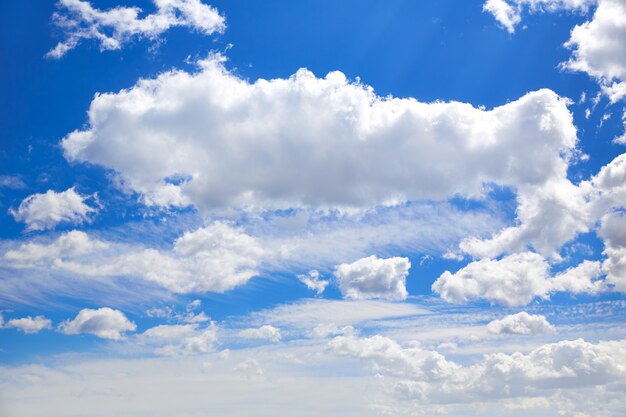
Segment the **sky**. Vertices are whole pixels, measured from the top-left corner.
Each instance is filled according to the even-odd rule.
[[[626,416],[626,74],[626,0],[329,1],[53,0],[0,2],[0,416],[122,416],[273,416]]]

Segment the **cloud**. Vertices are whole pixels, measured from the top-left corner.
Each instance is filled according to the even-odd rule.
[[[320,273],[316,270],[311,270],[305,275],[298,275],[298,280],[305,284],[308,289],[315,291],[317,295],[322,294],[329,283],[329,281],[320,279]]]
[[[270,325],[264,325],[258,328],[251,328],[243,330],[238,333],[239,337],[251,339],[259,339],[268,340],[273,342],[277,342],[281,340],[281,334],[280,329]]]
[[[275,308],[257,312],[251,315],[251,321],[258,324],[270,322],[282,328],[301,329],[306,333],[318,325],[329,325],[341,327],[360,324],[382,320],[397,319],[412,316],[423,316],[431,312],[414,304],[392,302],[379,300],[337,300],[315,299],[305,299],[294,303],[279,306]]]
[[[572,50],[572,58],[562,66],[571,70],[584,72],[604,83],[615,80],[620,81],[626,80],[626,6],[622,0],[599,0],[597,8],[591,21],[575,26],[572,30],[570,38],[566,46]]]
[[[212,352],[218,339],[217,334],[218,328],[214,321],[201,328],[197,323],[189,324],[165,325],[158,325],[147,330],[142,334],[138,336],[139,343],[147,345],[151,347],[155,354],[166,356],[173,356],[197,354]]]
[[[626,354],[626,345],[625,341],[590,343],[581,339],[567,340],[540,346],[525,354],[517,352],[512,354],[498,353],[485,355],[482,361],[468,366],[463,366],[449,360],[437,352],[424,350],[418,347],[403,347],[391,339],[377,335],[365,338],[358,338],[351,336],[339,336],[329,342],[329,346],[336,354],[358,358],[366,362],[369,369],[389,379],[388,383],[399,400],[412,400],[421,403],[462,404],[507,398],[524,398],[555,395],[561,390],[580,389],[586,386],[607,386],[616,380],[624,382],[626,370],[622,364]]]
[[[92,6],[90,2],[78,0],[61,0],[57,3],[59,11],[53,14],[52,22],[62,30],[65,36],[65,40],[59,43],[47,53],[47,57],[54,58],[60,58],[84,40],[94,40],[98,42],[101,51],[120,49],[123,44],[138,38],[146,38],[154,41],[163,33],[173,27],[188,27],[206,35],[217,32],[222,33],[225,28],[225,20],[216,9],[203,3],[199,0],[152,0],[156,8],[155,13],[140,17],[142,10],[137,7],[126,7],[120,6],[107,10],[100,10]]]
[[[45,193],[31,195],[22,201],[17,210],[11,209],[10,212],[16,221],[26,223],[26,231],[34,231],[52,229],[61,223],[72,224],[80,224],[86,221],[90,221],[92,215],[98,211],[84,203],[87,197],[76,193],[73,187],[63,192],[56,192],[50,189]]]
[[[392,257],[394,258],[381,259],[375,256],[370,256],[348,264],[342,264],[337,266],[334,273],[339,285],[340,290],[344,297],[352,299],[363,299],[380,298],[394,300],[404,300],[408,295],[405,284],[408,273],[411,265],[408,258]]]
[[[0,175],[0,188],[19,189],[25,189],[26,185],[20,176],[16,175]]]
[[[514,187],[543,184],[548,178],[565,178],[569,158],[577,143],[576,132],[566,101],[548,89],[532,92],[513,102],[488,110],[457,102],[422,103],[412,98],[378,97],[369,86],[347,80],[342,72],[334,71],[322,79],[303,68],[288,79],[258,80],[252,83],[237,77],[225,68],[223,57],[214,55],[198,62],[198,72],[168,71],[153,79],[141,79],[135,86],[117,93],[98,94],[90,105],[88,129],[70,133],[62,141],[65,157],[71,161],[95,163],[114,170],[129,187],[150,199],[167,188],[177,187],[180,197],[189,201],[205,213],[236,208],[365,207],[424,199],[445,200],[453,196],[476,197],[484,194],[488,183]],[[170,178],[184,178],[175,184]]]
[[[600,235],[605,245],[604,253],[607,257],[601,266],[607,275],[606,281],[614,285],[617,291],[626,292],[626,216],[621,213],[609,213],[603,217],[600,230]]]
[[[484,11],[492,14],[497,21],[511,34],[515,32],[515,28],[522,21],[522,13],[525,11],[529,13],[538,13],[563,11],[587,13],[591,6],[595,5],[598,0],[487,0],[482,7]]]
[[[206,291],[223,292],[245,283],[257,273],[256,268],[263,254],[263,250],[255,239],[246,234],[241,230],[219,221],[208,226],[184,234],[176,239],[171,250],[162,250],[102,241],[92,238],[84,232],[74,231],[64,234],[49,244],[35,243],[23,243],[18,249],[7,251],[4,256],[15,268],[52,269],[90,277],[136,277],[155,283],[173,292],[179,293],[202,292]]]
[[[521,312],[519,313],[505,316],[501,319],[494,320],[487,324],[487,329],[490,333],[500,335],[500,334],[511,335],[537,335],[555,332],[554,326],[550,324],[544,316],[540,315],[533,315],[526,312]]]
[[[51,321],[43,316],[35,316],[34,318],[30,316],[22,318],[12,319],[7,322],[4,326],[6,328],[15,328],[23,332],[28,334],[37,333],[42,330],[51,328]],[[0,321],[0,327],[2,327],[2,323]]]
[[[551,293],[565,291],[576,294],[581,293],[595,294],[607,290],[604,280],[597,280],[601,275],[600,262],[585,261],[577,266],[551,277],[549,265],[541,255],[530,252],[524,252],[506,256],[499,260],[486,258],[470,263],[455,273],[446,271],[432,284],[432,290],[448,302],[461,303],[482,299],[498,304],[509,306],[517,306],[526,305],[536,298],[549,299]]]
[[[136,331],[136,325],[128,319],[121,311],[106,307],[96,309],[82,309],[73,320],[66,320],[59,325],[59,331],[64,334],[68,335],[85,334],[91,334],[104,339],[118,340],[123,338],[123,333],[129,331]]]
[[[544,256],[557,260],[561,260],[560,249],[564,244],[572,240],[579,234],[588,232],[593,225],[595,220],[588,203],[589,195],[587,190],[573,184],[568,180],[562,179],[548,181],[539,187],[523,187],[519,189],[517,197],[518,203],[516,214],[516,225],[507,227],[501,230],[488,239],[481,239],[474,237],[465,238],[459,246],[462,251],[476,257],[495,257],[505,253],[513,253],[527,251],[529,246]]]

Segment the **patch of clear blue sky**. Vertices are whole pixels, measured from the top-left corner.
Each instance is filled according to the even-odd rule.
[[[113,187],[104,168],[67,164],[58,145],[64,135],[84,125],[89,105],[95,93],[115,91],[132,86],[140,77],[149,78],[171,68],[194,69],[184,60],[204,57],[211,51],[226,51],[228,66],[245,79],[288,77],[304,66],[320,77],[336,69],[371,86],[381,96],[414,97],[420,101],[457,100],[491,108],[516,99],[530,91],[547,87],[576,101],[585,90],[590,98],[597,92],[597,85],[585,75],[559,71],[558,65],[571,55],[563,46],[572,27],[586,19],[583,15],[551,14],[525,17],[526,28],[512,36],[497,26],[492,16],[482,12],[482,1],[435,0],[431,1],[395,0],[328,0],[306,1],[280,0],[216,1],[208,2],[226,16],[228,27],[223,35],[203,36],[180,27],[164,33],[162,45],[150,51],[150,41],[134,41],[120,51],[99,52],[96,44],[87,40],[59,60],[45,59],[45,55],[62,37],[49,21],[55,8],[53,1],[0,1],[0,175],[19,175],[28,187],[21,189],[0,189],[0,239],[23,239],[23,225],[16,224],[7,211],[28,195],[50,189],[61,191],[75,185],[82,194],[98,193],[106,208],[87,229],[107,234],[122,230],[130,222],[142,220],[146,210]],[[294,279],[255,279],[248,285],[223,295],[180,297],[181,305],[193,298],[203,298],[206,313],[218,319],[313,295]],[[582,149],[592,158],[571,168],[572,178],[586,178],[624,150],[610,142],[620,129],[618,110],[602,128],[598,127],[606,105],[604,99],[588,121],[584,116],[585,105],[572,105]],[[73,350],[90,349],[95,342],[92,336],[75,337],[70,341],[48,331],[27,340],[12,329],[2,332],[3,344],[14,351],[1,354],[0,361],[8,361],[36,354],[41,343],[56,352],[71,342]],[[456,269],[461,265],[453,261],[437,260],[426,262],[409,277],[408,288],[411,294],[428,294],[432,281],[446,268]],[[76,301],[74,311],[27,307],[5,314],[6,318],[28,314],[46,314],[56,322],[74,315],[80,308],[100,306]],[[119,5],[138,5],[148,12],[155,10],[150,1],[92,1],[95,6],[104,9]],[[600,244],[594,237],[582,237],[597,252]],[[145,316],[130,313],[131,318],[145,328]],[[420,265],[420,255],[410,255],[414,265]],[[198,221],[191,212],[183,214],[192,218],[187,225]],[[331,289],[328,297],[339,298],[336,289]]]

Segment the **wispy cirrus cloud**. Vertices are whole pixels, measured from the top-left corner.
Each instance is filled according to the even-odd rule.
[[[60,42],[45,55],[51,58],[60,58],[73,49],[81,42],[85,40],[95,40],[99,45],[100,50],[117,50],[131,40],[144,38],[155,40],[163,33],[173,27],[187,27],[206,35],[223,32],[226,26],[224,17],[214,8],[205,4],[200,0],[153,0],[157,12],[141,16],[142,10],[137,7],[127,7],[119,6],[106,10],[96,9],[89,1],[77,0],[59,0],[57,5],[59,9],[53,16],[52,20],[55,25],[60,28],[66,39]]]

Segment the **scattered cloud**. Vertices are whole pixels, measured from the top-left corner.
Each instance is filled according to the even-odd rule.
[[[281,340],[281,334],[280,329],[270,325],[264,325],[258,328],[251,328],[242,330],[238,333],[239,337],[250,339],[257,339],[268,340],[273,342],[277,342]]]
[[[59,59],[84,40],[95,40],[99,45],[101,51],[121,49],[122,45],[134,39],[146,38],[154,41],[163,33],[173,27],[187,27],[206,35],[223,32],[226,26],[224,17],[220,15],[216,9],[197,0],[152,0],[156,8],[155,13],[140,17],[142,10],[137,7],[127,7],[119,6],[106,10],[96,9],[89,1],[75,0],[60,0],[57,4],[59,10],[53,14],[52,22],[65,34],[65,39],[47,53],[47,57]]]
[[[17,210],[10,209],[10,212],[16,221],[26,223],[26,231],[35,231],[51,229],[55,228],[59,223],[72,224],[80,224],[91,220],[91,216],[97,212],[96,209],[84,203],[88,197],[80,195],[72,188],[62,192],[56,192],[50,189],[45,193],[31,195],[22,201]]]
[[[588,12],[590,8],[596,4],[598,0],[487,0],[482,7],[484,11],[492,14],[497,21],[510,33],[514,33],[516,28],[522,20],[522,14],[525,12],[530,14],[562,11],[577,12],[584,14]]]
[[[580,25],[575,26],[572,30],[570,39],[565,45],[572,50],[572,56],[569,61],[563,64],[564,68],[584,72],[597,79],[603,84],[613,81],[626,81],[626,30],[626,4],[621,0],[598,0],[598,5],[591,20]]]
[[[17,189],[15,190],[21,189],[25,189],[26,185],[20,176],[16,175],[0,175],[0,188]]]
[[[468,366],[464,366],[449,360],[436,351],[429,351],[416,347],[403,347],[391,339],[377,335],[372,337],[360,338],[349,336],[338,336],[329,343],[330,348],[337,354],[361,359],[367,363],[370,370],[390,379],[386,382],[399,400],[441,404],[463,404],[496,400],[505,398],[551,396],[557,394],[562,389],[582,388],[590,386],[608,386],[617,381],[613,389],[623,383],[626,376],[626,370],[623,365],[626,353],[625,341],[600,342],[595,344],[580,339],[543,345],[526,354],[517,352],[512,354],[497,353],[485,355],[481,362]]]
[[[541,315],[533,315],[526,312],[521,312],[519,313],[505,316],[501,319],[497,319],[492,321],[487,324],[487,329],[490,333],[500,335],[536,335],[555,332],[555,327],[549,323],[547,319]]]
[[[175,356],[207,353],[213,351],[218,338],[217,335],[218,327],[213,321],[207,325],[203,327],[196,323],[188,324],[164,325],[160,325],[150,328],[136,338],[140,344],[151,347],[154,353],[158,355],[169,356]]]
[[[64,234],[51,243],[26,243],[14,250],[7,251],[3,256],[17,268],[53,269],[75,274],[96,277],[137,277],[157,284],[173,292],[182,293],[211,291],[222,292],[243,284],[256,274],[255,268],[260,260],[263,252],[257,241],[240,230],[225,223],[217,222],[210,225],[184,234],[175,241],[172,250],[165,251],[139,246],[132,246],[94,239],[84,232],[72,231]]]
[[[51,329],[51,320],[44,317],[40,315],[33,318],[34,317],[29,316],[21,318],[9,319],[3,327],[8,328],[14,328],[19,330],[25,333],[30,334],[37,333],[45,329]],[[2,323],[0,321],[0,327],[2,327]]]
[[[549,265],[541,255],[530,252],[524,252],[506,256],[499,260],[487,258],[472,262],[465,266],[455,273],[446,271],[432,284],[432,290],[448,302],[461,303],[483,299],[493,303],[509,306],[516,306],[527,305],[536,298],[549,299],[551,293],[556,292],[568,291],[573,294],[582,293],[595,294],[607,290],[604,280],[598,280],[602,273],[599,261],[585,261],[577,266],[551,277]]]
[[[406,298],[408,294],[405,286],[408,273],[411,265],[408,258],[392,257],[394,258],[381,259],[375,256],[370,256],[348,264],[342,264],[337,266],[334,273],[343,296],[350,299],[365,299],[378,298],[394,300],[401,300]]]
[[[123,332],[132,332],[136,330],[136,325],[127,318],[121,311],[106,307],[96,309],[82,309],[74,319],[64,321],[59,326],[59,331],[64,334],[68,335],[87,334],[91,334],[104,339],[118,340],[123,339]]]
[[[317,295],[322,294],[330,282],[331,281],[320,279],[320,273],[316,270],[311,270],[305,275],[298,275],[298,279],[304,284],[305,284],[308,289],[315,291]]]

